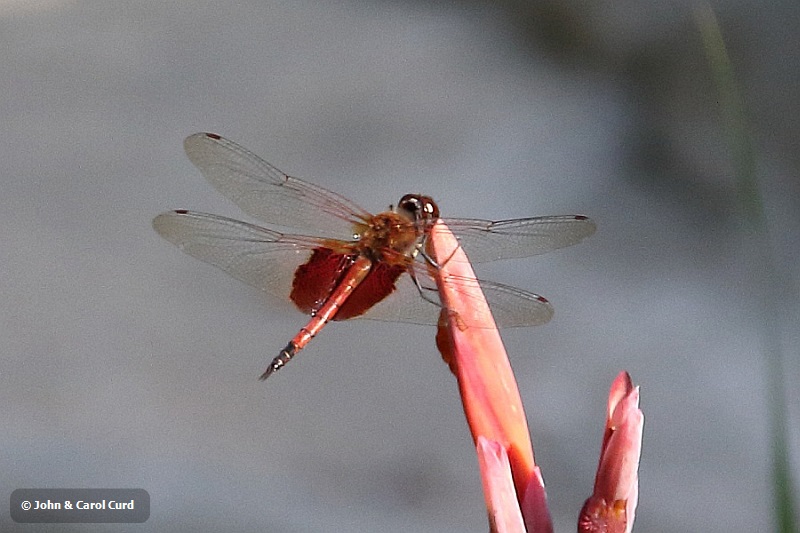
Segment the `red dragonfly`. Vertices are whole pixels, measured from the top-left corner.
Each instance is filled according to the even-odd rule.
[[[431,227],[439,217],[439,209],[429,196],[408,194],[395,207],[374,216],[346,198],[321,187],[287,175],[244,148],[213,133],[197,133],[184,140],[187,155],[214,187],[249,215],[273,225],[307,231],[307,235],[289,234],[217,215],[180,210],[163,213],[153,220],[155,231],[189,255],[216,266],[244,282],[291,302],[311,318],[272,362],[260,378],[264,380],[294,357],[331,320],[363,318],[436,325],[442,308],[431,270],[438,266],[425,252],[425,243]],[[594,223],[583,215],[526,218],[500,221],[469,219],[443,219],[474,263],[535,255],[576,244],[596,231]],[[465,280],[480,284],[499,327],[531,326],[545,323],[552,317],[553,309],[544,297],[519,289],[487,281]]]

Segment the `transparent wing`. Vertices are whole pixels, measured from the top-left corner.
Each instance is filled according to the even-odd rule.
[[[288,302],[296,268],[307,261],[312,250],[326,244],[316,238],[297,235],[289,235],[232,219],[215,215],[180,210],[161,214],[153,220],[154,229],[165,239],[174,244],[185,253],[221,269],[237,279]],[[433,325],[437,324],[440,311],[439,298],[435,283],[423,264],[419,263],[415,271],[423,296],[409,274],[405,273],[398,278],[395,291],[367,311],[362,318]],[[467,283],[479,283],[485,294],[499,327],[531,326],[546,323],[553,314],[552,306],[542,297],[520,289],[486,281],[468,280]]]
[[[353,224],[362,222],[370,217],[369,213],[351,201],[335,193],[293,177],[288,176],[259,157],[235,143],[212,133],[198,133],[188,137],[183,144],[189,159],[217,190],[237,204],[244,212],[258,219],[275,225],[313,231],[315,235],[341,239],[350,238],[353,232]]]
[[[239,280],[271,294],[288,302],[295,271],[298,265],[306,262],[313,248],[320,246],[319,240],[315,238],[284,234],[240,221],[214,215],[180,210],[164,213],[153,219],[153,227],[163,238],[177,246],[185,253],[221,269]]]
[[[419,267],[415,274],[420,284],[419,289],[409,274],[404,274],[398,279],[396,291],[374,306],[360,318],[376,320],[404,322],[419,324],[436,325],[442,308],[435,282],[426,271],[425,267]],[[466,285],[479,284],[489,304],[497,326],[503,328],[541,325],[548,322],[553,314],[552,305],[541,296],[513,287],[488,281],[473,279],[466,279],[461,282]]]
[[[505,259],[526,257],[541,254],[576,244],[593,234],[596,229],[594,222],[582,215],[568,215],[566,216],[549,216],[518,219],[493,222],[493,221],[473,219],[443,219],[446,224],[458,238],[471,262],[476,263]]]
[[[370,219],[370,214],[352,201],[321,187],[287,175],[239,145],[215,134],[199,133],[186,138],[184,145],[187,155],[217,190],[237,204],[243,211],[256,218],[275,225],[310,230],[322,237],[341,239],[350,239],[355,225]],[[467,219],[446,219],[446,223],[459,238],[471,261],[476,263],[502,259],[525,257],[543,253],[575,244],[594,233],[596,225],[589,219],[581,215],[538,217],[492,222],[487,220]]]

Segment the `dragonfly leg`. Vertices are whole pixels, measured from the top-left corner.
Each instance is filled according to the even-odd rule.
[[[418,246],[415,255],[418,254],[422,256],[426,263],[435,268],[440,268],[439,264],[436,261],[426,250],[428,237],[426,236]]]
[[[423,287],[419,281],[413,270],[408,270],[409,274],[415,285],[421,298],[438,307],[443,307],[441,302],[439,298],[433,298],[427,294],[432,292],[438,294],[438,290],[430,288]]]
[[[428,251],[428,242],[429,236],[426,235],[421,243],[418,248],[418,252],[428,264],[435,268],[440,268],[448,263],[451,258],[455,255],[457,249],[461,247],[460,243],[459,241],[458,248],[454,249],[450,255],[443,261],[437,261]]]

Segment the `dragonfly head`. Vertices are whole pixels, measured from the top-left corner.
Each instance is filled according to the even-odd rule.
[[[419,225],[426,226],[439,218],[439,209],[433,199],[427,196],[412,194],[407,194],[400,199],[396,210]]]

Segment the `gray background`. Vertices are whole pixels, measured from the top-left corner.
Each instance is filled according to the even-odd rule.
[[[4,0],[0,4],[0,116],[5,134],[0,145],[0,328],[0,511],[16,487],[140,487],[152,495],[151,518],[144,525],[28,526],[11,524],[7,510],[0,513],[3,531],[208,531],[347,532],[487,531],[480,479],[454,381],[434,348],[432,328],[363,321],[333,324],[288,368],[264,384],[256,376],[304,322],[304,316],[176,250],[156,235],[149,221],[164,209],[181,207],[246,218],[206,183],[182,153],[182,139],[195,131],[215,131],[248,147],[282,169],[353,198],[370,211],[383,209],[407,192],[429,193],[447,215],[501,219],[534,215],[584,213],[596,219],[600,230],[585,244],[545,256],[480,266],[479,276],[542,293],[554,303],[557,317],[547,326],[503,334],[521,387],[557,530],[570,532],[593,483],[608,385],[622,368],[641,386],[646,422],[637,531],[764,531],[771,520],[767,424],[768,402],[765,337],[784,343],[793,454],[798,455],[798,305],[798,77],[797,3],[742,0],[715,5],[750,115],[772,242],[751,237],[736,209],[733,160],[690,2],[586,2],[262,1],[216,2]],[[771,249],[777,275],[764,280],[765,249]],[[765,309],[782,317],[771,333],[764,329]]]

